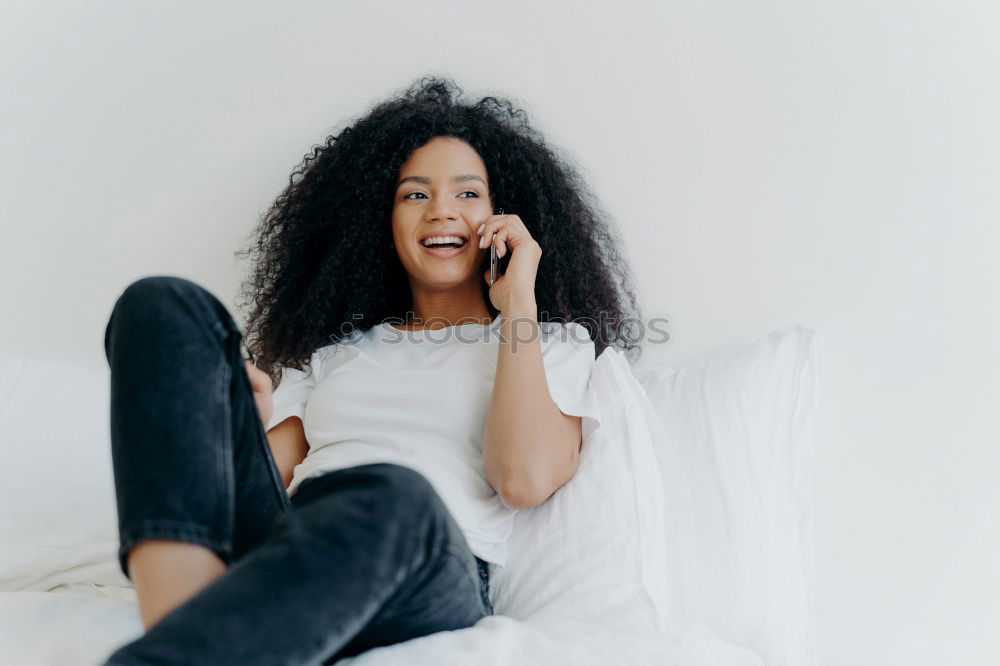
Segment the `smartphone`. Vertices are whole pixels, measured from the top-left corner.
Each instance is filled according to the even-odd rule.
[[[496,279],[498,265],[496,247],[495,242],[491,242],[490,249],[490,285],[492,286]],[[504,213],[502,207],[497,214],[502,216]]]

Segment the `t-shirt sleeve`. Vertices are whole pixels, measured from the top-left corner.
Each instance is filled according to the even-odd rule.
[[[543,360],[549,392],[553,400],[562,412],[569,415],[597,418],[597,407],[594,403],[592,392],[589,388],[589,382],[595,363],[595,346],[586,328],[575,322],[555,326],[547,322],[548,333],[543,331],[541,341]]]
[[[290,367],[282,366],[280,382],[272,393],[273,412],[265,431],[269,430],[291,416],[296,416],[303,419],[309,397],[316,386],[316,376],[319,371],[318,362],[318,355],[314,354],[311,361],[310,370],[302,371]]]

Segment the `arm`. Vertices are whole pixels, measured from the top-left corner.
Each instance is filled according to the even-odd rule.
[[[483,449],[485,472],[490,483],[496,489],[504,505],[514,509],[530,508],[544,501],[571,478],[577,469],[582,442],[581,417],[568,415],[560,411],[549,393],[540,346],[536,304],[533,299],[524,298],[509,304],[502,312],[496,375],[484,430]]]
[[[309,450],[301,419],[293,415],[270,429],[266,434],[274,460],[280,472],[286,490],[291,482],[294,468],[303,461]]]

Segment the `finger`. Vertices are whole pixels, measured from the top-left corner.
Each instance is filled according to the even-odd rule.
[[[496,218],[496,216],[492,215],[485,219],[478,227],[476,232],[479,237],[482,238],[484,234],[484,232],[491,224]]]
[[[479,248],[489,247],[489,238],[492,233],[492,229],[490,227],[488,222],[481,227],[480,233],[479,244]]]
[[[480,228],[481,237],[479,246],[480,248],[489,247],[493,236],[500,227],[504,224],[504,220],[502,219],[491,219],[484,223]]]
[[[507,254],[507,240],[510,234],[509,229],[503,229],[496,234],[496,241],[498,245],[498,258],[501,258]]]

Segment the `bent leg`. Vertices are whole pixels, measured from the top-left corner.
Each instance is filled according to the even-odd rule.
[[[429,482],[418,472],[399,465],[380,463],[334,471],[305,481],[292,499],[293,509],[278,518],[266,540],[188,602],[168,615],[142,638],[117,651],[107,663],[124,665],[185,663],[192,666],[258,663],[293,666],[326,663],[380,645],[387,645],[431,633],[470,626],[489,613],[481,596],[476,563],[460,530]]]
[[[111,373],[110,431],[120,537],[119,560],[121,571],[129,577],[127,554],[142,539],[173,539],[202,545],[214,551],[227,564],[264,538],[275,518],[291,505],[273,459],[257,411],[239,348],[241,333],[219,299],[197,284],[175,276],[150,276],[131,283],[117,300],[105,331],[105,349]]]

